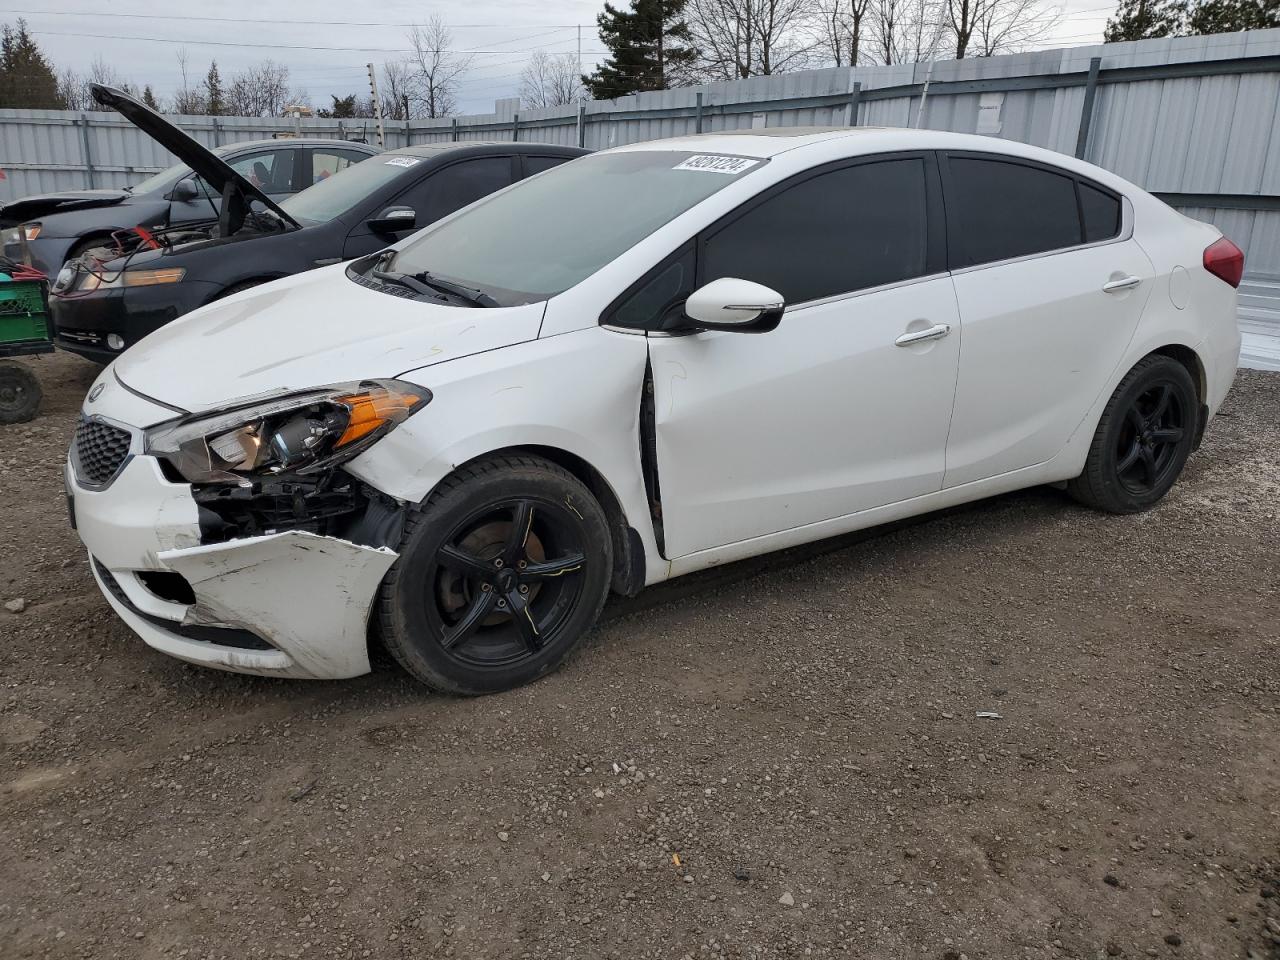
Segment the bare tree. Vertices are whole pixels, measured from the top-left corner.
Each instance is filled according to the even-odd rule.
[[[941,6],[947,0],[871,0],[868,19],[868,35],[876,59],[885,64],[922,62],[936,59],[945,54],[946,39],[945,16]]]
[[[397,120],[411,119],[414,93],[414,73],[409,63],[405,61],[387,61],[382,64],[379,92],[382,103],[382,112],[384,117]]]
[[[181,87],[174,93],[173,104],[174,113],[182,115],[199,115],[205,113],[206,107],[206,99],[203,92],[198,88],[194,89],[190,86],[188,72],[189,54],[184,46],[178,50],[176,57],[179,65],[181,77]]]
[[[519,93],[522,102],[531,107],[550,107],[575,103],[585,99],[585,91],[582,84],[576,56],[571,53],[549,55],[543,50],[536,50],[521,73]]]
[[[410,58],[416,90],[415,100],[420,104],[424,115],[429,118],[445,117],[455,112],[457,105],[457,91],[461,78],[470,67],[473,58],[457,52],[453,48],[452,34],[441,16],[433,13],[425,25],[415,25],[410,32],[410,42],[413,52]]]
[[[810,0],[689,0],[688,19],[693,45],[700,50],[703,71],[712,78],[727,80],[786,72],[807,66],[816,46],[807,25],[811,15]]]
[[[1006,52],[1015,52],[1035,45],[1049,36],[1061,20],[1061,8],[1046,8],[1035,0],[1000,0],[1000,2],[988,2],[976,18],[976,25],[970,48],[978,56],[987,57]]]
[[[289,70],[286,65],[267,59],[233,75],[225,93],[227,114],[234,116],[279,116],[286,105],[295,102],[296,92],[289,89]]]
[[[817,0],[814,9],[814,21],[815,49],[823,54],[837,66],[856,66],[866,61],[865,49],[867,21],[871,0]]]
[[[87,83],[83,77],[70,68],[66,68],[57,76],[58,95],[65,104],[67,109],[79,111],[97,109],[89,94]]]

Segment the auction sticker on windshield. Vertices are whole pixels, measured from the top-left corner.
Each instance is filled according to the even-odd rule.
[[[388,165],[394,165],[404,167],[411,167],[419,162],[421,158],[406,156],[394,157],[384,162]]]
[[[671,169],[678,170],[689,170],[730,175],[736,175],[746,171],[759,164],[760,160],[741,157],[710,155],[693,155]]]

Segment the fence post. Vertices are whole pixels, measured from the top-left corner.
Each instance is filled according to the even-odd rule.
[[[512,128],[513,138],[513,142],[517,142],[519,140],[520,118],[519,114],[516,112],[513,116]]]
[[[849,97],[848,114],[848,126],[859,126],[859,114],[861,82],[856,80],[852,86]]]
[[[453,142],[457,142],[459,138],[459,128],[458,119],[456,116],[452,118],[451,125],[451,138]]]
[[[579,148],[585,148],[586,130],[586,108],[585,104],[579,104],[577,120],[577,144]]]
[[[213,120],[214,144],[215,148],[221,146],[221,130],[222,132],[221,124],[216,116]]]
[[[1092,57],[1090,63],[1078,133],[1075,154],[1075,158],[1084,159],[1086,152],[1097,88],[1101,62],[1101,57]]]
[[[76,124],[81,125],[81,134],[83,158],[87,173],[88,186],[92,189],[96,187],[96,177],[93,162],[89,129],[90,122],[87,113],[82,112],[79,120]]]
[[[703,93],[699,91],[696,95],[695,112],[695,133],[700,134],[703,132]]]

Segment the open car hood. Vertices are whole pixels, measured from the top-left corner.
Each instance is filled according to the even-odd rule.
[[[243,223],[252,201],[260,203],[286,224],[296,228],[300,225],[265,194],[220,158],[156,112],[135,98],[117,89],[100,84],[91,84],[91,92],[94,100],[103,107],[114,109],[196,172],[209,186],[223,196],[223,211],[218,230],[224,236],[235,233]]]
[[[209,304],[161,328],[130,348],[113,362],[114,373],[131,389],[161,402],[191,412],[206,412],[248,398],[364,379],[391,378],[413,369],[537,339],[545,307],[542,302],[507,308],[468,308],[399,297],[365,287],[344,275],[346,266],[341,264],[285,278]]]
[[[129,197],[129,193],[121,189],[96,189],[90,190],[56,192],[26,196],[0,205],[0,219],[18,221],[23,221],[52,214],[87,208],[117,205]]]

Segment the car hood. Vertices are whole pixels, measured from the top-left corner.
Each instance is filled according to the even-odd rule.
[[[94,100],[103,107],[115,110],[191,168],[218,194],[226,194],[228,187],[242,199],[242,204],[233,204],[233,208],[239,208],[238,219],[242,222],[250,201],[258,202],[286,223],[294,227],[298,226],[297,222],[265,194],[220,158],[156,112],[135,98],[117,89],[100,84],[92,84],[90,89]],[[241,224],[233,221],[227,232],[234,233]]]
[[[130,197],[129,192],[119,189],[97,189],[92,190],[53,192],[28,196],[0,205],[0,219],[19,221],[25,221],[52,214],[87,208],[117,205]]]
[[[319,386],[375,378],[390,378],[414,369],[538,338],[545,304],[538,303],[508,308],[470,308],[403,298],[364,287],[345,275],[345,265],[337,265],[262,285],[194,311],[140,341],[114,361],[114,372],[131,389],[167,405],[201,413],[241,400]]]

